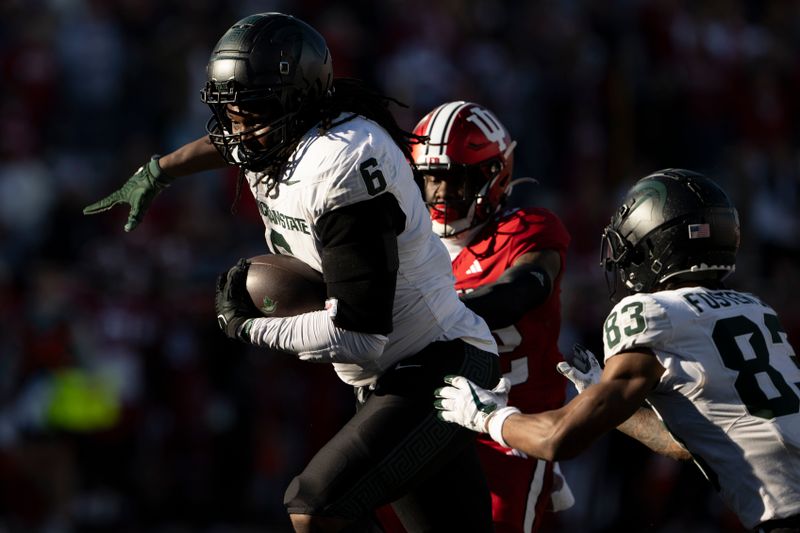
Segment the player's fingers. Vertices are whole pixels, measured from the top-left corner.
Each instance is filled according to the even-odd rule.
[[[228,281],[231,292],[231,294],[237,296],[235,297],[243,298],[246,292],[246,281],[249,267],[249,263],[246,259],[241,259],[228,271]]]
[[[593,357],[591,352],[583,346],[579,344],[574,344],[571,360],[566,358],[569,363],[574,367],[583,372],[587,372],[591,366],[590,359]]]
[[[440,410],[437,414],[438,418],[443,421],[453,423],[457,423],[458,417],[453,411],[449,410]]]
[[[569,363],[565,362],[559,362],[556,367],[558,372],[564,376],[569,378],[572,373],[574,369]]]
[[[450,399],[455,398],[459,394],[459,390],[451,386],[446,386],[448,387],[443,387],[438,389],[435,394],[437,398],[442,399]]]
[[[134,194],[129,198],[130,208],[128,220],[124,228],[125,231],[128,232],[136,228],[139,224],[147,207],[148,201],[141,194]]]
[[[436,409],[444,411],[450,411],[454,409],[455,403],[454,399],[448,398],[440,398],[434,401],[434,405]]]
[[[573,351],[576,355],[572,363],[577,369],[585,375],[599,375],[602,371],[601,367],[598,360],[592,352],[579,344],[575,344]]]
[[[510,390],[511,386],[510,382],[507,377],[502,377],[498,383],[492,391],[494,393],[503,395],[507,394]]]
[[[573,353],[572,355],[574,359],[582,360],[586,360],[587,349],[581,345],[576,343],[573,348]]]
[[[450,384],[453,387],[457,389],[464,389],[468,387],[469,381],[465,377],[458,375],[446,375],[445,378],[445,382]]]
[[[83,214],[88,215],[99,213],[107,210],[121,202],[122,200],[118,191],[117,191],[98,201],[87,206],[83,210]]]
[[[240,259],[234,266],[229,269],[228,276],[232,283],[238,283],[242,281],[246,278],[249,267],[249,262],[244,259]]]
[[[129,232],[136,228],[140,221],[139,217],[130,214],[128,219],[124,227],[124,232]]]

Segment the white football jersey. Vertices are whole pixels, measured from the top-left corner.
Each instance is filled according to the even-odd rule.
[[[393,311],[393,330],[379,360],[362,365],[333,363],[337,373],[346,383],[361,384],[380,374],[399,360],[416,353],[432,342],[460,338],[481,349],[496,353],[496,345],[484,321],[466,308],[457,296],[448,253],[432,230],[429,214],[405,156],[386,131],[374,122],[359,116],[321,133],[315,126],[304,136],[287,165],[287,169],[277,189],[268,195],[263,174],[248,172],[246,176],[264,222],[266,242],[271,252],[293,256],[322,272],[320,238],[316,230],[317,221],[323,215],[341,207],[368,200],[380,194],[389,193],[395,197],[406,218],[405,230],[398,236],[399,265]]]
[[[696,462],[745,526],[752,528],[763,521],[795,515],[800,512],[800,367],[774,310],[752,295],[731,290],[709,290],[699,286],[630,296],[616,305],[605,321],[603,334],[606,360],[622,352],[645,348],[651,349],[666,370],[656,388],[647,398],[673,435],[692,453]]]

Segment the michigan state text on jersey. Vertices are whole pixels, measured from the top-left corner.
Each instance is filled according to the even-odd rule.
[[[315,456],[287,488],[283,502],[297,531],[339,531],[346,527],[360,528],[370,521],[372,509],[391,502],[410,529],[491,531],[490,497],[470,433],[439,420],[429,399],[446,374],[466,373],[484,386],[494,387],[500,379],[496,346],[484,321],[457,300],[447,251],[434,235],[408,161],[413,134],[400,128],[388,108],[389,99],[355,79],[334,79],[331,55],[323,37],[312,27],[293,17],[275,12],[248,16],[231,26],[215,46],[207,66],[207,81],[200,95],[212,112],[206,136],[142,165],[121,189],[84,210],[91,215],[123,202],[131,205],[126,231],[135,228],[152,199],[177,177],[227,165],[237,166],[259,205],[269,251],[294,256],[323,274],[331,309],[282,318],[263,318],[246,294],[247,260],[241,260],[218,279],[214,306],[221,329],[231,338],[291,354],[309,361],[332,363],[341,379],[357,388],[357,413]],[[432,473],[446,480],[451,488],[443,495]],[[435,500],[436,508],[420,507],[417,502]]]

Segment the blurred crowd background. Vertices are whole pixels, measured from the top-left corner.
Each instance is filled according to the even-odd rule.
[[[215,276],[239,259],[264,252],[262,226],[247,196],[232,215],[236,171],[186,177],[160,196],[136,231],[123,233],[126,208],[87,218],[81,208],[114,190],[153,153],[164,153],[203,134],[209,110],[198,100],[211,47],[232,23],[251,12],[285,11],[308,21],[327,38],[337,75],[362,77],[409,106],[392,108],[408,129],[426,112],[446,100],[469,99],[493,109],[518,140],[516,174],[539,179],[536,202],[560,214],[573,236],[562,295],[564,306],[563,351],[578,341],[601,353],[600,323],[611,306],[598,262],[600,233],[625,188],[651,171],[672,166],[704,171],[724,184],[740,210],[743,231],[739,265],[731,286],[756,293],[777,309],[795,347],[800,341],[800,167],[798,106],[800,91],[800,3],[792,1],[598,0],[388,0],[384,1],[4,0],[0,5],[0,407],[0,531],[228,532],[287,531],[282,499],[284,487],[352,411],[353,396],[326,365],[303,364],[227,341],[218,331],[212,311]],[[634,441],[612,434],[563,467],[578,503],[548,521],[551,531],[736,531],[741,528],[693,467],[656,457]]]

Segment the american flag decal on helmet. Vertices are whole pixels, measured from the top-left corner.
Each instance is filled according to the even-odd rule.
[[[692,224],[688,225],[689,239],[708,238],[710,237],[710,227],[708,223],[702,224]]]

